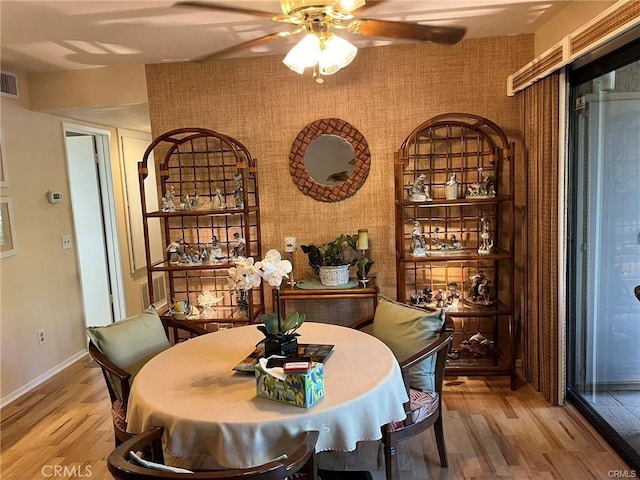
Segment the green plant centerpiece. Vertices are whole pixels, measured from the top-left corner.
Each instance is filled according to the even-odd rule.
[[[306,315],[293,312],[288,315],[286,319],[282,319],[280,312],[280,286],[284,277],[288,278],[288,274],[292,271],[292,263],[288,260],[282,260],[280,252],[274,249],[270,249],[263,260],[255,263],[253,258],[238,257],[234,261],[236,266],[229,268],[229,281],[231,290],[237,294],[259,286],[262,279],[276,289],[276,312],[262,315],[263,325],[256,327],[266,336],[257,345],[264,343],[265,351],[265,356],[276,355],[286,355],[297,351],[297,329],[306,321]]]
[[[357,235],[341,234],[332,241],[321,244],[313,244],[301,245],[302,251],[307,255],[309,264],[313,269],[315,273],[320,275],[320,280],[323,285],[328,286],[336,286],[348,283],[349,279],[348,271],[350,267],[354,265],[358,262],[359,256],[356,249],[357,239]]]
[[[290,313],[284,321],[280,316],[279,309],[277,313],[269,313],[262,315],[263,324],[257,327],[266,337],[257,344],[264,343],[265,349],[265,356],[276,355],[287,355],[297,353],[297,337],[300,335],[295,331],[303,324],[306,319],[306,314],[301,314],[297,312]]]

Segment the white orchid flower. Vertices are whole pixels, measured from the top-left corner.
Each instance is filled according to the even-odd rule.
[[[274,249],[270,249],[267,253],[265,257],[261,262],[256,262],[255,267],[260,271],[260,275],[273,287],[278,287],[281,285],[283,277],[288,278],[288,273],[292,272],[292,263],[288,260],[282,260],[280,252]]]
[[[254,264],[254,259],[251,257],[247,258],[243,257],[238,257],[235,261],[235,266],[228,269],[229,277],[229,283],[231,288],[235,290],[249,290],[260,285],[261,281],[260,273]]]

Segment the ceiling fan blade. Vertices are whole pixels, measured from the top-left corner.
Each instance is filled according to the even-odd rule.
[[[280,19],[281,15],[257,10],[240,8],[231,6],[197,1],[179,1],[172,6],[177,7],[191,7],[207,9],[222,12],[220,11],[256,16],[276,20]]]
[[[349,30],[353,33],[370,36],[404,39],[454,45],[463,38],[466,32],[466,28],[459,27],[424,25],[415,23],[392,21],[365,19],[355,20],[349,27]]]
[[[303,29],[296,29],[296,30],[284,32],[279,32],[273,33],[235,45],[194,60],[198,62],[202,62],[219,58],[222,58],[243,50],[252,48],[275,39],[283,38],[299,33]]]

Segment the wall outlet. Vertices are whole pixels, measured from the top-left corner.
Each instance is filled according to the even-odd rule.
[[[42,330],[38,330],[38,341],[39,345],[43,345],[46,341],[46,338],[44,329],[40,329]]]
[[[65,249],[70,249],[71,247],[71,239],[70,235],[63,235],[61,236],[62,248]]]

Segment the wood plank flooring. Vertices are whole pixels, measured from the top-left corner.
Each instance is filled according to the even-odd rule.
[[[611,471],[632,471],[572,406],[551,407],[527,384],[512,393],[508,377],[447,377],[444,398],[446,411],[444,420],[449,462],[449,469],[440,468],[432,430],[403,443],[400,453],[401,480],[450,479],[606,479],[612,477]],[[113,447],[113,435],[107,391],[99,368],[87,368],[87,356],[29,393],[1,410],[0,477],[5,480],[82,479],[112,479],[106,468],[105,458]],[[376,480],[384,480],[382,457],[376,442],[366,442],[353,453],[324,453],[320,455],[321,466],[338,469],[371,470]]]

